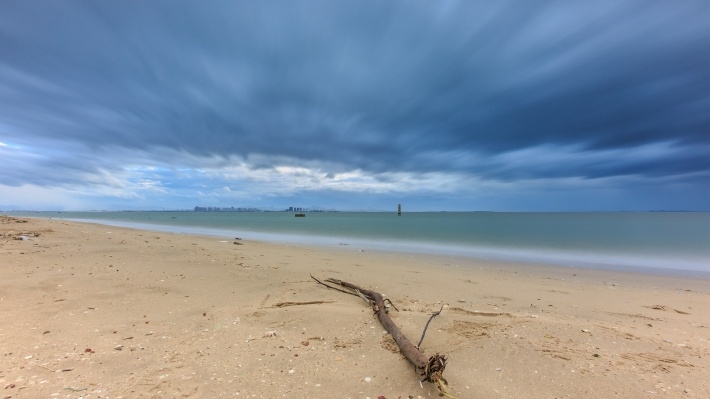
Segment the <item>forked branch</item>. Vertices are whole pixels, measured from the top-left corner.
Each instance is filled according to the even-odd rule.
[[[435,384],[441,395],[453,398],[453,396],[448,393],[447,382],[443,377],[443,373],[446,366],[446,357],[442,354],[437,353],[428,358],[420,351],[418,347],[413,345],[390,318],[382,294],[377,292],[365,289],[351,283],[336,279],[329,278],[324,281],[332,284],[327,284],[310,275],[319,284],[335,290],[360,297],[369,303],[375,313],[383,326],[396,342],[401,352],[415,367],[422,378],[422,382],[426,381]],[[433,317],[441,312],[439,311],[428,320],[427,327]]]

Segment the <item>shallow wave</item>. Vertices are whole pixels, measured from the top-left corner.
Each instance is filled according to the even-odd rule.
[[[351,249],[384,251],[402,253],[455,256],[476,259],[525,263],[546,264],[568,267],[580,267],[610,270],[691,275],[710,275],[710,265],[705,258],[671,254],[650,256],[640,253],[621,253],[617,252],[561,250],[519,247],[452,245],[444,243],[417,241],[370,239],[348,237],[318,236],[320,235],[264,232],[242,229],[229,229],[142,223],[113,220],[81,219],[65,219],[74,221],[145,230],[219,237],[237,237],[264,242],[336,248],[346,246]]]

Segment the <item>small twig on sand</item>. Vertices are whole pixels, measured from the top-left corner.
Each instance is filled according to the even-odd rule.
[[[440,310],[433,313],[428,320],[422,333],[422,335],[419,342],[416,347],[419,349],[424,339],[427,330],[429,325],[433,318],[439,315],[443,309],[443,304]]]
[[[67,387],[63,389],[65,390],[69,390],[75,392],[79,392],[83,391],[88,390],[88,388],[74,389],[76,388]]]
[[[332,303],[335,301],[318,301],[296,302],[290,302],[286,301],[288,302],[280,302],[272,306],[273,307],[281,308],[282,307],[297,306],[306,305],[321,304]]]

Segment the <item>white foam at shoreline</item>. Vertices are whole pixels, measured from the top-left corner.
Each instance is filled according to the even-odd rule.
[[[488,260],[544,264],[569,267],[579,267],[623,271],[636,271],[673,274],[710,274],[710,264],[704,259],[681,258],[669,256],[657,256],[651,257],[640,254],[618,254],[591,252],[550,250],[527,248],[479,247],[472,246],[450,245],[438,243],[414,242],[391,240],[371,240],[359,238],[293,234],[268,233],[246,230],[209,228],[192,226],[165,225],[111,220],[77,219],[64,219],[73,221],[172,233],[234,238],[238,237],[256,241],[309,246],[342,248],[344,244],[353,249],[373,250],[391,252],[436,255],[457,256],[483,260]]]

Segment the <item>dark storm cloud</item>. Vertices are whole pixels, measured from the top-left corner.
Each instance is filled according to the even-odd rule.
[[[24,145],[50,139],[57,145],[80,146],[101,155],[85,157],[66,167],[67,157],[47,158],[47,165],[93,171],[112,168],[115,147],[144,154],[164,148],[195,156],[220,157],[262,155],[306,161],[316,160],[369,171],[453,171],[502,180],[572,176],[594,178],[627,174],[650,176],[700,174],[707,180],[708,162],[704,152],[710,144],[710,11],[707,1],[667,2],[629,1],[581,2],[297,2],[35,2],[7,1],[0,5],[0,142]],[[580,157],[551,165],[544,158],[568,149]],[[627,156],[623,152],[664,145],[654,156]],[[257,167],[269,167],[264,157]],[[22,173],[16,180],[31,179]],[[594,154],[610,154],[608,160]]]

